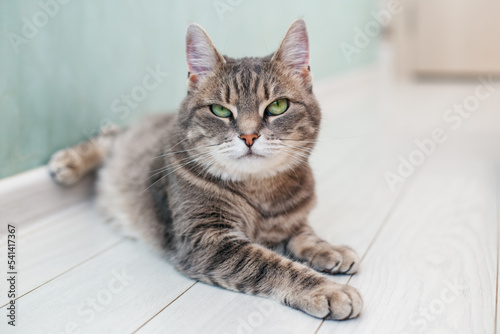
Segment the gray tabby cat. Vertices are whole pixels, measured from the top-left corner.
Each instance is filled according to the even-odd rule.
[[[270,298],[319,318],[343,320],[357,317],[362,307],[362,298],[354,288],[332,282],[319,272],[334,274],[353,274],[360,260],[353,250],[344,246],[334,246],[318,237],[309,225],[307,216],[315,204],[314,179],[307,160],[317,138],[320,122],[320,109],[312,91],[312,78],[310,73],[308,37],[304,20],[297,20],[290,27],[276,52],[268,57],[234,59],[220,54],[204,30],[197,24],[190,25],[187,32],[188,93],[177,114],[156,116],[126,130],[108,131],[95,140],[55,154],[49,164],[53,177],[62,184],[73,184],[86,173],[100,166],[98,188],[100,206],[105,215],[131,235],[141,238],[159,249],[179,271],[194,279],[227,289]],[[282,244],[290,257],[282,256],[271,249]]]

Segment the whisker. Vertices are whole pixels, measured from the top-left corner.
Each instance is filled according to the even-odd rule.
[[[288,145],[282,144],[281,148],[282,146],[300,150],[311,153],[311,152],[315,149],[311,147],[307,147],[292,145]]]
[[[309,157],[312,153],[312,151],[304,150],[300,148],[287,147],[289,148],[288,151],[292,151],[291,152],[303,155],[306,155],[309,159]],[[284,149],[283,147],[280,149]]]
[[[292,155],[288,153],[283,151],[283,153],[289,157],[294,163],[299,164],[303,162],[299,160],[299,159]],[[296,177],[298,183],[300,183],[298,176],[296,172],[291,165],[290,168],[294,173]]]
[[[284,148],[282,148],[282,151],[296,154],[306,159],[306,160],[309,159],[309,156],[308,156],[303,153],[294,151],[295,150]]]
[[[157,172],[151,175],[147,178],[145,179],[147,180],[154,176],[162,173],[163,172],[167,171],[172,168],[174,168],[177,166],[171,165],[160,168],[154,171],[150,171],[152,172],[150,173]],[[214,152],[205,152],[176,161],[175,162],[175,163],[179,163],[190,159],[204,157]]]
[[[217,143],[219,144],[214,144],[202,146],[190,149],[178,151],[176,152],[170,152],[159,155],[155,157],[155,159],[158,158],[174,154],[180,153],[187,152],[195,150],[202,148],[211,147],[221,145],[224,143]]]
[[[161,174],[161,173],[169,170],[170,169],[175,169],[165,176],[169,175],[173,172],[193,162],[199,161],[209,156],[213,153],[218,151],[218,149],[214,149],[208,152],[203,152],[193,156],[176,161],[175,162],[175,163],[179,163],[183,160],[192,159],[192,160],[179,166],[173,165],[160,168],[160,171],[159,171],[152,175],[145,179],[147,180],[151,178],[156,175]],[[227,149],[219,151],[220,153],[224,153],[229,151],[228,147]],[[191,158],[196,157],[195,160]]]
[[[303,142],[310,143],[308,142],[315,143],[319,142],[319,140],[298,140],[292,139],[280,138],[279,141],[290,141],[299,142]]]
[[[143,193],[149,189],[149,188],[153,186],[158,182],[162,180],[166,177],[183,167],[187,165],[200,160],[206,157],[200,157],[202,158],[193,159],[193,160],[186,163],[169,172],[169,173],[163,176],[159,179],[146,188],[142,193]]]
[[[176,162],[180,162],[191,159],[198,156],[208,153],[210,153],[216,151],[216,150],[212,149],[214,150],[212,150],[208,152],[207,151],[194,154],[188,156],[184,158],[177,160],[176,161]],[[163,170],[167,167],[163,167],[158,169],[149,171],[149,173],[152,173],[156,171]]]
[[[200,175],[206,171],[216,163],[214,162],[210,163],[212,164],[206,164],[208,165],[199,172],[201,173],[198,173],[196,177],[198,178]]]
[[[178,145],[183,142],[187,140],[188,139],[187,137],[183,139],[176,144],[170,148],[171,149],[165,152],[165,153],[171,150]]]
[[[365,135],[356,135],[354,136],[345,136],[326,138],[319,138],[315,140],[305,140],[286,138],[279,138],[279,140],[288,141],[307,142],[315,142],[315,143],[327,140],[332,140],[347,139],[351,139],[365,137]]]

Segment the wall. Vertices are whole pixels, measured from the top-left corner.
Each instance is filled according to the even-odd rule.
[[[303,17],[308,25],[311,47],[311,66],[316,79],[321,79],[374,61],[376,44],[372,43],[349,63],[338,47],[342,41],[353,43],[355,27],[363,27],[366,22],[372,20],[370,13],[376,6],[376,0],[301,1],[297,0],[266,1],[262,0],[171,1],[159,0],[140,1],[136,0],[71,0],[30,0],[16,1],[0,0],[0,178],[44,164],[55,150],[77,143],[96,132],[101,124],[108,122],[127,125],[146,113],[176,110],[185,93],[186,68],[184,50],[185,29],[190,22],[196,22],[204,26],[221,52],[235,57],[247,55],[257,56],[271,53],[278,45],[289,24],[298,17]],[[161,71],[156,81],[148,78],[148,72]],[[126,100],[133,90],[137,99]],[[143,89],[145,84],[150,90]]]

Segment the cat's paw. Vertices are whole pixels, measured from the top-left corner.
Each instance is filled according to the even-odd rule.
[[[363,306],[363,302],[360,294],[356,289],[346,285],[341,285],[330,281],[329,283],[317,289],[311,291],[309,294],[305,296],[299,307],[303,311],[313,316],[320,318],[338,320],[343,320],[352,319],[358,317]]]
[[[49,173],[54,180],[58,183],[64,185],[71,185],[77,182],[81,177],[83,173],[83,169],[82,162],[77,159],[73,156],[69,150],[60,150],[53,154],[48,164]]]
[[[320,271],[332,274],[354,274],[358,269],[360,260],[356,252],[349,247],[345,246],[334,246],[325,242],[317,245],[309,261],[310,266]]]

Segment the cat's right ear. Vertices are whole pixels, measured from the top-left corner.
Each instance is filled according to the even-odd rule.
[[[188,75],[188,86],[190,87],[196,84],[202,76],[212,72],[219,66],[225,63],[225,59],[223,57],[217,50],[205,30],[199,25],[194,23],[189,25],[186,36],[186,55],[189,72]]]
[[[299,73],[304,77],[310,77],[309,56],[309,40],[305,21],[302,19],[298,19],[291,24],[282,41],[278,49],[272,57],[272,61],[277,61],[287,65],[291,69]]]

